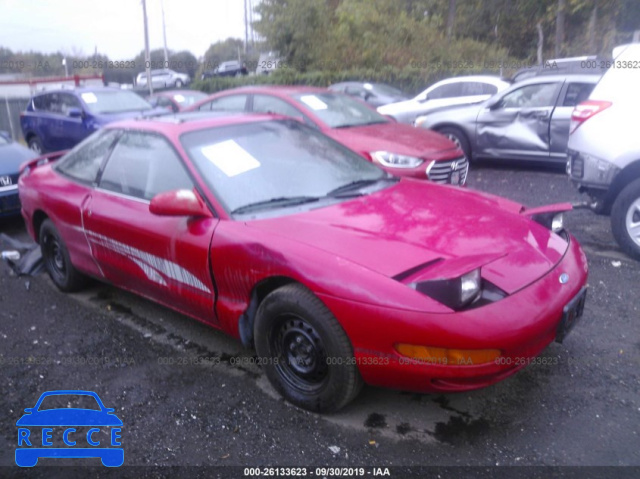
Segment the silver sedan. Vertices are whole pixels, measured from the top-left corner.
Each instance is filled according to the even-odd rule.
[[[418,127],[427,128],[440,132],[458,144],[470,160],[494,159],[531,160],[566,164],[570,119],[574,106],[587,98],[599,79],[599,75],[555,75],[535,78],[520,82],[480,104],[456,108],[447,108],[418,118],[414,125]]]

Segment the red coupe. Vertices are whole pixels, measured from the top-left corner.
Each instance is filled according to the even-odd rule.
[[[402,124],[382,115],[368,105],[347,95],[319,88],[296,86],[257,86],[227,90],[213,95],[195,104],[185,111],[226,111],[262,113],[285,115],[296,118],[313,128],[317,129],[377,164],[394,175],[431,180],[438,183],[465,185],[468,169],[468,162],[463,153],[454,143],[438,133]]]
[[[586,258],[574,237],[562,229],[561,212],[571,205],[529,209],[508,200],[460,188],[392,176],[321,133],[293,119],[266,115],[225,115],[194,113],[109,124],[56,161],[33,160],[23,166],[18,186],[28,232],[40,244],[50,278],[63,291],[76,290],[87,275],[145,296],[222,330],[256,349],[270,382],[290,402],[313,411],[335,411],[355,397],[364,383],[413,391],[463,391],[487,386],[507,377],[530,362],[553,340],[561,341],[583,312],[587,274]]]

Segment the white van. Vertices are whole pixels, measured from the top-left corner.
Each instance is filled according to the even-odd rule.
[[[591,198],[590,207],[599,214],[610,214],[613,235],[623,250],[630,256],[640,260],[640,130],[638,119],[640,108],[640,43],[615,48],[611,66],[593,90],[588,100],[577,105],[572,115],[568,148],[567,170],[573,183],[577,186],[580,192],[586,192]]]

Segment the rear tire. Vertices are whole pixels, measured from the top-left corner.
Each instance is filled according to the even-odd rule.
[[[67,248],[58,231],[50,219],[43,220],[40,230],[39,239],[45,267],[51,279],[54,283],[61,291],[68,292],[78,291],[84,287],[86,283],[86,277],[76,270],[71,262]]]
[[[262,301],[257,312],[254,328],[255,345],[258,356],[262,359],[267,376],[272,385],[286,400],[304,409],[317,412],[329,412],[339,410],[355,398],[361,389],[363,382],[354,359],[353,349],[346,334],[331,312],[311,291],[299,284],[290,284],[273,291]]]
[[[453,127],[444,127],[437,130],[440,134],[445,136],[458,146],[463,152],[468,161],[470,162],[472,161],[471,150],[468,139],[464,133],[459,128]]]
[[[637,179],[625,187],[620,193],[613,204],[611,212],[611,223],[613,235],[625,253],[635,259],[640,260],[640,179]]]

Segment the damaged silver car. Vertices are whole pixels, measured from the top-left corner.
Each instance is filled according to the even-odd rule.
[[[478,105],[444,109],[418,118],[414,125],[418,127],[429,128],[443,134],[459,145],[471,161],[486,159],[529,160],[555,163],[565,166],[567,158],[567,147],[571,114],[576,105],[588,98],[600,75],[565,75],[537,77],[520,82]]]

